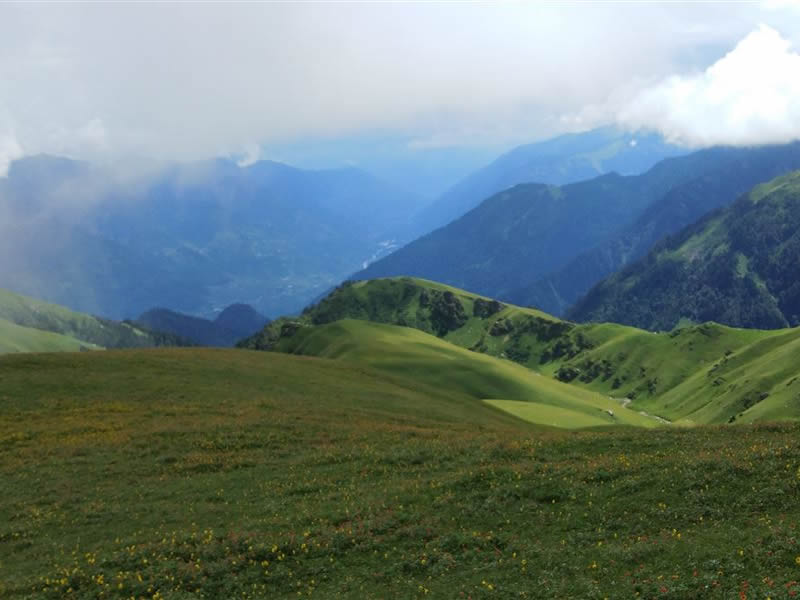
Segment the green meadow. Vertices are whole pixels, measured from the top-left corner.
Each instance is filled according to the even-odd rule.
[[[69,336],[33,328],[21,326],[0,317],[0,354],[16,352],[43,352],[78,351],[83,347],[87,349],[98,349],[95,345],[78,340]]]
[[[475,397],[476,383],[457,385],[448,373],[437,386],[415,379],[413,369],[393,374],[378,359],[367,365],[351,357],[337,360],[241,350],[151,349],[104,352],[6,355],[0,358],[0,595],[4,598],[624,598],[790,598],[800,589],[800,548],[797,543],[800,481],[800,428],[792,424],[641,428],[605,426],[601,430],[569,431],[528,423]],[[557,414],[553,399],[540,401]]]
[[[413,328],[476,354],[516,363],[533,373],[618,401],[637,414],[645,412],[679,424],[717,424],[800,419],[800,363],[796,362],[800,329],[760,330],[732,328],[712,323],[697,324],[667,332],[652,332],[610,323],[574,324],[535,310],[501,303],[465,291],[415,278],[391,278],[344,284],[298,318],[279,319],[241,345],[249,348],[293,351],[298,343],[290,339],[310,337],[306,330],[319,329],[346,318]],[[301,353],[329,356],[336,342],[299,348]],[[522,398],[494,394],[483,398],[516,400]],[[351,344],[362,347],[363,340]]]

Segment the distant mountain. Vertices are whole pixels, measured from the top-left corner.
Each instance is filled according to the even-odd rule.
[[[0,285],[88,312],[120,318],[137,315],[153,306],[166,306],[176,311],[211,316],[233,302],[247,302],[266,314],[292,314],[342,278],[409,239],[409,218],[424,201],[354,168],[309,172],[266,160],[242,169],[227,159],[187,164],[133,165],[140,172],[130,175],[131,166],[104,168],[56,157],[40,156],[15,161],[0,188],[0,257]]]
[[[111,348],[128,348],[162,346],[187,345],[187,341],[178,336],[125,322],[119,322],[75,312],[63,307],[0,289],[0,352],[19,351],[48,351]]]
[[[217,325],[233,333],[236,337],[237,341],[256,332],[268,323],[269,319],[255,310],[252,306],[240,303],[236,303],[225,308],[214,320]]]
[[[756,187],[731,205],[715,212],[655,246],[647,256],[598,284],[567,313],[569,318],[581,321],[612,321],[655,330],[669,330],[680,323],[713,320],[738,327],[761,328],[777,328],[800,325],[800,170]]]
[[[239,340],[255,333],[267,324],[269,320],[248,305],[236,304],[228,307],[214,320],[191,316],[161,308],[152,309],[144,313],[136,319],[135,324],[142,325],[151,329],[168,332],[203,346],[232,346]]]
[[[287,143],[269,144],[261,148],[261,155],[308,170],[353,166],[373,174],[382,180],[432,200],[440,195],[457,182],[495,157],[499,152],[490,147],[460,146],[438,143],[436,139],[421,139],[416,136],[385,134],[363,134],[345,137],[304,139]]]
[[[709,165],[709,169],[701,176],[687,183],[677,186],[651,205],[641,216],[607,241],[579,255],[558,271],[510,292],[503,297],[507,300],[522,305],[534,306],[552,314],[561,315],[600,280],[646,254],[657,241],[693,223],[710,211],[729,204],[756,185],[800,167],[800,143],[786,145],[751,148],[718,148],[710,152],[723,159],[718,166]]]
[[[604,127],[586,132],[568,134],[544,141],[517,147],[465,178],[414,217],[419,232],[429,232],[460,217],[489,197],[520,183],[539,183],[562,185],[593,178],[606,173],[614,172],[624,175],[634,175],[644,172],[663,159],[687,153],[686,149],[667,144],[660,135],[646,132],[630,133],[611,127]]]
[[[502,299],[515,295],[520,286],[537,280],[564,267],[584,252],[617,238],[650,207],[673,190],[707,174],[721,171],[725,166],[738,164],[735,159],[748,156],[752,150],[730,151],[723,149],[708,149],[684,156],[664,160],[642,175],[626,176],[611,174],[560,187],[537,184],[519,185],[491,197],[456,221],[415,241],[352,276],[353,280],[406,275],[427,278]]]

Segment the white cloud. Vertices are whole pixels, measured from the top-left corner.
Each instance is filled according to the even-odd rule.
[[[419,140],[419,147],[466,144],[474,146],[524,142],[570,129],[585,129],[606,120],[642,85],[715,60],[760,21],[780,26],[785,35],[800,35],[797,13],[784,8],[745,4],[437,3],[124,3],[0,4],[0,116],[7,113],[17,143],[28,153],[44,152],[90,158],[132,154],[163,159],[188,159],[227,155],[258,145],[263,147],[297,140],[387,132]],[[0,137],[12,132],[0,118]]]
[[[786,142],[800,138],[800,54],[793,50],[792,43],[771,27],[762,25],[741,40],[733,50],[702,72],[686,75],[674,75],[642,91],[620,111],[618,119],[622,124],[634,128],[644,127],[659,130],[671,141],[695,147],[723,144],[736,145],[754,145]]]
[[[256,144],[247,144],[244,149],[243,153],[237,161],[237,165],[240,167],[247,167],[257,162],[262,159],[262,151],[260,146]]]
[[[22,157],[24,153],[22,148],[15,138],[9,134],[4,135],[0,133],[0,177],[5,177],[7,174],[8,168],[11,162],[16,159]]]

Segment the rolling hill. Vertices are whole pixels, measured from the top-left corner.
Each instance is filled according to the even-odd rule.
[[[72,311],[64,307],[31,298],[0,289],[0,352],[54,351],[105,348],[127,348],[181,345],[187,345],[187,341],[177,336],[126,322],[118,322]]]
[[[357,355],[362,361],[386,361],[388,365],[404,363],[394,354],[405,352],[405,342],[370,343],[367,333],[358,338],[346,330],[339,341],[329,328],[316,335],[314,331],[349,318],[417,329],[453,345],[487,355],[519,363],[545,379],[556,380],[613,398],[618,406],[645,412],[671,421],[688,424],[800,419],[800,404],[794,385],[800,371],[792,357],[800,329],[770,331],[737,329],[708,322],[669,333],[655,333],[612,323],[582,325],[563,321],[539,311],[509,305],[440,284],[409,278],[400,278],[347,283],[298,317],[275,320],[257,335],[241,342],[239,346],[256,349],[297,351],[320,356]],[[323,339],[321,344],[306,342]]]
[[[663,161],[642,175],[627,177],[611,174],[561,187],[537,184],[519,185],[484,200],[479,206],[455,221],[411,243],[353,275],[354,280],[407,275],[435,280],[490,296],[528,304],[534,298],[522,288],[574,263],[561,291],[546,289],[554,299],[546,303],[559,309],[564,300],[591,286],[593,273],[606,273],[629,255],[644,251],[658,236],[696,214],[733,201],[738,190],[744,191],[755,182],[766,181],[782,172],[800,167],[800,143],[773,148],[714,148]],[[595,248],[599,248],[594,261],[578,258]],[[642,217],[647,223],[636,223]]]
[[[538,376],[523,366],[485,354],[470,351],[426,333],[410,328],[350,319],[343,319],[324,325],[301,329],[294,334],[281,339],[273,348],[278,351],[355,362],[432,387],[437,387],[485,401],[524,420],[542,425],[572,429],[620,425],[655,427],[660,423],[654,418],[645,416],[626,408],[607,396],[572,386],[550,378]]]
[[[710,215],[657,245],[645,258],[598,284],[568,314],[573,319],[627,323],[649,329],[670,329],[683,320],[692,322],[712,320],[740,327],[778,328],[800,324],[800,290],[798,283],[800,253],[800,172],[794,172],[757,187],[728,207]]]

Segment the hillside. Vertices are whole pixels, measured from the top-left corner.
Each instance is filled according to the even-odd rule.
[[[60,306],[0,289],[0,320],[5,321],[0,333],[0,347],[10,351],[38,351],[77,350],[82,347],[125,348],[182,345],[188,343],[178,336],[125,322],[119,322],[76,312]]]
[[[331,324],[305,328],[280,340],[273,348],[278,351],[354,362],[425,385],[441,388],[487,402],[524,420],[542,425],[571,429],[623,425],[654,427],[660,424],[655,418],[644,416],[626,408],[607,396],[584,390],[550,378],[532,376],[530,370],[515,363],[465,349],[415,329],[344,318]]]
[[[642,175],[628,177],[612,174],[560,187],[537,184],[520,185],[490,197],[461,218],[411,243],[353,275],[354,280],[406,275],[426,278],[502,299],[516,300],[526,303],[530,298],[519,289],[565,267],[584,253],[600,246],[599,261],[609,263],[598,270],[610,268],[628,253],[624,244],[620,251],[608,252],[602,244],[611,244],[633,232],[631,252],[646,248],[663,229],[667,231],[674,215],[681,213],[680,205],[692,206],[690,214],[734,200],[732,193],[754,181],[765,181],[786,169],[800,168],[800,145],[788,145],[771,150],[714,148],[663,161]],[[668,206],[664,218],[657,209],[648,220],[658,225],[645,227],[643,231],[634,229],[635,221],[655,206]],[[595,263],[577,262],[578,276],[567,279],[590,284]],[[712,183],[697,186],[696,181],[708,177]],[[713,182],[727,179],[736,183],[717,185]],[[743,164],[747,165],[747,178],[740,175]]]
[[[750,426],[605,430],[601,432],[561,432],[530,426],[470,397],[347,361],[233,350],[161,349],[130,351],[1,356],[0,460],[0,595],[7,599],[148,598],[222,598],[285,599],[308,595],[358,600],[397,597],[510,597],[595,598],[629,596],[687,598],[790,595],[798,590],[796,557],[798,426],[793,424]]]
[[[99,349],[96,345],[81,341],[69,336],[33,328],[21,326],[0,317],[0,354],[19,352],[49,352],[72,351]]]
[[[509,305],[439,284],[408,278],[346,283],[298,318],[276,320],[255,336],[241,342],[241,346],[256,349],[292,351],[301,347],[304,352],[327,357],[339,346],[330,334],[323,336],[327,343],[317,346],[292,341],[296,336],[303,342],[315,329],[347,318],[405,326],[435,335],[445,342],[491,356],[517,362],[545,378],[554,379],[614,398],[618,405],[683,423],[719,423],[790,419],[800,419],[800,404],[796,403],[793,385],[800,371],[792,356],[800,330],[765,331],[737,329],[711,323],[659,334],[612,323],[576,325],[534,310]],[[342,351],[355,352],[357,348],[371,348],[360,354],[360,360],[371,361],[370,354],[383,355],[391,365],[403,345],[399,342],[372,349],[366,335],[355,342],[349,333],[342,338]]]
[[[713,320],[734,326],[764,328],[778,328],[800,324],[800,290],[798,283],[800,252],[800,172],[794,172],[757,187],[728,207],[710,215],[656,246],[645,258],[599,284],[568,313],[575,320],[612,321],[631,324],[649,329],[670,329],[680,322]]]
[[[410,217],[424,201],[355,168],[309,171],[265,160],[243,168],[228,160],[212,160],[196,163],[99,166],[55,157],[37,156],[13,161],[0,192],[0,255],[16,257],[14,261],[0,261],[0,286],[83,311],[119,319],[132,318],[155,305],[212,318],[221,308],[240,301],[251,305],[264,314],[286,314],[298,311],[311,300],[349,274],[411,238]]]
[[[612,238],[574,258],[563,268],[544,278],[509,292],[505,297],[516,304],[535,306],[553,314],[561,315],[602,279],[643,256],[661,239],[693,223],[709,212],[730,204],[757,184],[768,181],[782,174],[800,168],[800,142],[783,146],[771,146],[747,149],[722,148],[715,150],[728,158],[722,168],[711,168],[701,176],[685,184],[676,187],[654,203],[637,219]]]
[[[227,347],[232,346],[239,340],[256,332],[266,325],[270,321],[247,304],[235,304],[226,308],[213,320],[188,315],[162,308],[156,308],[145,312],[136,319],[133,323],[158,331],[168,332],[199,345]]]
[[[415,218],[419,230],[424,233],[441,227],[469,212],[487,198],[516,185],[524,183],[542,183],[552,185],[562,185],[593,178],[613,171],[623,175],[634,175],[646,171],[662,159],[686,153],[683,149],[668,144],[657,134],[641,132],[629,133],[609,126],[585,132],[562,135],[552,139],[519,146],[502,155],[489,164],[466,177],[421,211]]]

